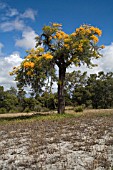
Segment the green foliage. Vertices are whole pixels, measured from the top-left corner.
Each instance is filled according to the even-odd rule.
[[[30,107],[26,107],[24,111],[22,112],[28,113],[32,111],[28,108]]]
[[[83,112],[84,109],[83,106],[78,106],[74,108],[74,111],[77,112]]]
[[[41,112],[43,108],[42,107],[41,105],[36,105],[34,111],[39,112]]]
[[[6,112],[8,111],[4,108],[0,108],[0,114],[8,113]]]

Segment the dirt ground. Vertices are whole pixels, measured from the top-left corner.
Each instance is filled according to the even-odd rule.
[[[113,170],[113,114],[107,116],[87,116],[75,118],[65,118],[61,120],[37,120],[16,122],[2,123],[0,125],[0,170],[61,170]]]

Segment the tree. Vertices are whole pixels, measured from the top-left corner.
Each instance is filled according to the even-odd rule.
[[[56,78],[56,65],[58,68],[59,73],[58,80],[58,113],[64,113],[65,109],[64,85],[65,80],[66,70],[69,67],[73,64],[76,66],[82,66],[80,65],[85,64],[89,67],[93,67],[94,65],[91,61],[92,58],[97,58],[101,57],[100,50],[101,49],[105,47],[103,46],[104,45],[100,46],[97,45],[98,41],[98,37],[101,36],[102,32],[101,30],[95,27],[88,25],[83,25],[78,28],[71,34],[67,34],[63,31],[62,30],[62,24],[53,23],[51,24],[43,27],[41,36],[36,37],[36,49],[31,49],[28,53],[24,60],[19,67],[14,67],[13,72],[10,74],[16,74],[16,81],[18,81],[18,86],[25,87],[23,86],[30,85],[33,90],[37,93],[41,92],[43,86],[45,86],[45,82],[48,82],[51,88],[52,83]]]
[[[88,79],[86,89],[89,90],[89,91],[91,95],[92,104],[93,108],[104,108],[102,109],[111,108],[113,105],[113,73],[111,72],[110,72],[106,74],[102,71],[97,74],[99,75],[95,74],[91,74],[89,78]]]

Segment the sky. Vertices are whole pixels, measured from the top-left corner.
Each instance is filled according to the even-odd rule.
[[[35,37],[41,34],[42,27],[52,22],[59,23],[63,24],[63,30],[69,34],[73,32],[78,27],[83,24],[88,24],[92,25],[101,29],[103,33],[99,40],[99,45],[105,44],[105,48],[106,49],[102,50],[103,57],[94,62],[98,64],[98,66],[90,70],[83,66],[84,67],[78,68],[82,71],[88,71],[88,73],[98,73],[98,71],[102,71],[107,72],[113,71],[113,0],[0,0],[0,85],[4,86],[7,91],[11,86],[16,87],[16,84],[13,77],[10,76],[9,73],[14,66],[18,66],[26,55],[26,50],[30,49],[35,47]],[[73,67],[66,70],[70,72],[77,68]]]

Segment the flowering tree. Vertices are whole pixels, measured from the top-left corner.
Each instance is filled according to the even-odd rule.
[[[36,48],[26,52],[29,54],[26,56],[24,60],[19,67],[14,67],[13,72],[10,74],[16,74],[16,79],[18,82],[19,86],[23,87],[27,85],[30,85],[32,89],[36,92],[38,91],[39,92],[44,85],[45,87],[45,80],[51,80],[49,79],[54,80],[56,67],[54,66],[57,66],[59,70],[58,85],[58,113],[64,113],[65,107],[64,86],[65,77],[66,69],[73,64],[76,66],[82,66],[80,65],[85,64],[89,67],[93,67],[92,58],[96,59],[101,57],[100,50],[101,49],[105,47],[103,46],[104,45],[100,46],[97,45],[98,41],[98,37],[101,36],[102,32],[101,30],[95,27],[88,25],[83,25],[78,28],[71,34],[67,34],[63,31],[62,30],[62,24],[53,23],[52,24],[48,26],[44,26],[42,30],[43,31],[41,35],[37,37],[36,38]],[[49,84],[52,84],[52,80],[51,83]]]

